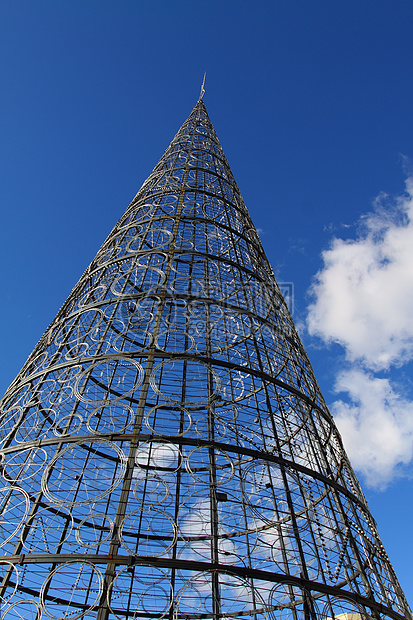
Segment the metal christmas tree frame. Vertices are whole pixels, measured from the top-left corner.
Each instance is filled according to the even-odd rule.
[[[411,615],[315,377],[205,108],[202,96],[159,162],[89,266],[1,402],[0,577],[1,620],[28,619],[162,620],[218,619],[293,620],[382,618],[411,619]]]

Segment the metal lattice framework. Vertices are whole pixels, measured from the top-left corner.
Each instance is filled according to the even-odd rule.
[[[374,618],[411,619],[411,615],[294,326],[201,98],[161,159],[99,251],[2,400],[0,424],[2,447],[0,592],[2,607],[0,620],[51,618],[55,620],[83,618],[100,620],[191,619],[317,620]]]

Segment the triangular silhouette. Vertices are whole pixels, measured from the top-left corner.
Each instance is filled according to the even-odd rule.
[[[0,524],[2,619],[134,619],[307,619],[411,618],[409,608],[381,543],[373,521],[288,310],[201,98],[160,160],[79,281],[3,399],[0,428],[3,452]]]

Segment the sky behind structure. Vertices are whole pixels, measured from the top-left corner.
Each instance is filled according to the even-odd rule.
[[[208,70],[204,101],[279,282],[294,283],[294,316],[322,390],[344,436],[350,457],[360,476],[380,532],[411,605],[413,601],[409,559],[413,551],[410,518],[413,508],[413,399],[412,376],[413,340],[413,123],[412,41],[413,5],[410,0],[343,0],[223,1],[155,0],[86,0],[82,2],[6,0],[0,3],[1,96],[1,277],[2,281],[0,387],[4,391],[92,258],[189,113],[198,96],[204,70]]]

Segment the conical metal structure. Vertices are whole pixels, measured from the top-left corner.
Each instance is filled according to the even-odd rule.
[[[205,619],[304,620],[378,618],[412,618],[317,382],[201,98],[161,159],[91,263],[2,400],[0,424],[2,446],[0,596],[2,605],[1,620],[28,619]]]

